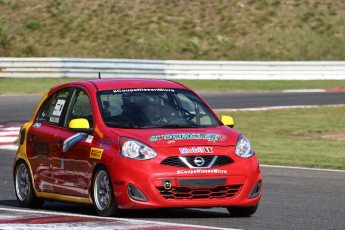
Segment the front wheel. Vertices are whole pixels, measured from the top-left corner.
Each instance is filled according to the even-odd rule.
[[[258,207],[258,205],[254,205],[256,206],[242,207],[227,207],[227,209],[231,215],[231,216],[238,217],[248,217],[254,214],[256,211]]]
[[[15,169],[14,181],[15,185],[15,189],[17,200],[20,206],[28,208],[38,208],[42,206],[44,202],[44,200],[37,198],[37,197],[34,191],[30,172],[28,166],[22,161],[17,164],[17,165]]]
[[[93,202],[98,214],[101,216],[107,217],[114,216],[118,211],[114,196],[113,188],[112,184],[111,179],[107,170],[104,166],[100,166],[97,170],[94,177],[93,184]]]

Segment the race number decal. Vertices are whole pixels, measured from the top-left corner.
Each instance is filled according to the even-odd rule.
[[[65,100],[63,100],[59,99],[56,104],[53,112],[52,115],[60,117],[65,103]]]

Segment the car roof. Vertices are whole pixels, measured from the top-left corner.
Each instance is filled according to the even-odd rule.
[[[183,89],[188,88],[181,84],[173,81],[160,79],[148,79],[128,78],[119,78],[115,79],[106,79],[86,80],[78,81],[71,83],[74,84],[88,85],[88,83],[92,83],[93,85],[97,87],[97,89],[101,91],[104,90],[120,89],[131,88],[179,88]]]

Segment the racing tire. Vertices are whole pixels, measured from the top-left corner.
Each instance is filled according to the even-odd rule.
[[[116,203],[115,200],[112,182],[111,178],[107,170],[104,166],[100,166],[96,171],[93,180],[93,191],[92,196],[93,202],[97,212],[100,216],[107,217],[115,216],[116,213],[118,213],[118,208]]]
[[[242,207],[227,207],[227,209],[229,212],[231,216],[236,217],[248,217],[254,214],[256,211],[258,207],[258,205],[254,205],[256,206]]]
[[[37,197],[34,190],[32,182],[32,177],[29,169],[26,163],[22,161],[20,161],[16,166],[14,174],[14,179],[15,191],[17,199],[18,202],[20,206],[27,208],[38,208],[42,206],[44,202],[44,200]]]

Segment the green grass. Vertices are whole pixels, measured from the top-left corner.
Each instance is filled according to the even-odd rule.
[[[345,80],[329,80],[307,81],[284,81],[284,80],[268,81],[223,80],[222,80],[176,80],[182,83],[197,91],[217,91],[232,92],[269,91],[282,90],[305,89],[324,89],[345,88]],[[0,94],[27,94],[42,93],[46,91],[51,87],[57,84],[78,80],[81,79],[63,78],[0,78]]]
[[[9,57],[81,57],[149,59],[169,60],[173,59],[184,60],[345,60],[345,27],[344,0],[339,0],[237,0],[147,0],[143,1],[101,0],[90,1],[78,0],[52,0],[48,1],[34,0],[25,1],[15,0],[0,0],[0,56]]]
[[[218,114],[229,115],[233,116],[235,123],[235,129],[239,131],[250,138],[253,149],[255,149],[261,164],[298,166],[309,167],[324,168],[341,169],[345,170],[345,121],[344,117],[345,111],[345,106],[339,107],[322,107],[303,109],[290,109],[263,111],[238,111],[229,113],[227,112],[218,112]]]
[[[243,91],[272,91],[287,90],[310,89],[328,89],[345,88],[345,80],[326,80],[304,81],[282,80],[269,80],[267,81],[251,80],[192,80],[177,80],[180,82],[190,87],[195,90],[200,91],[236,91],[234,92]]]
[[[0,94],[42,94],[47,91],[53,86],[59,84],[67,82],[76,81],[74,80],[79,80],[81,79],[63,78],[34,78],[36,79],[28,78],[0,78]]]

